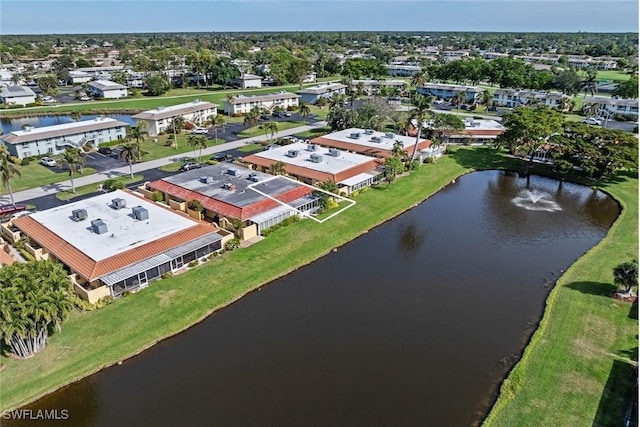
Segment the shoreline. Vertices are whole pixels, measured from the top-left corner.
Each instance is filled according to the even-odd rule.
[[[375,221],[362,228],[354,229],[336,245],[324,246],[310,257],[295,262],[288,267],[275,273],[265,280],[259,281],[236,292],[216,305],[201,312],[198,317],[188,320],[167,334],[163,334],[143,343],[119,357],[110,359],[87,370],[66,376],[65,380],[51,385],[28,396],[17,392],[14,401],[6,409],[20,407],[33,402],[57,390],[108,367],[119,364],[143,352],[163,340],[172,337],[205,320],[213,313],[236,302],[248,294],[324,256],[374,228],[391,220],[422,202],[443,189],[458,177],[474,171],[493,169],[503,170],[510,169],[500,162],[518,166],[521,160],[507,159],[503,155],[490,152],[489,148],[458,148],[454,151],[462,150],[492,156],[485,168],[479,164],[474,168],[460,164],[460,159],[455,160],[450,156],[439,161],[445,163],[458,163],[452,171],[440,171],[442,176],[436,176],[435,185],[421,191],[397,209],[378,215]],[[547,303],[558,287],[558,284],[550,291],[542,309],[542,313],[537,326],[526,340],[523,348],[515,364],[508,369],[501,381],[496,383],[496,390],[490,398],[486,412],[479,421],[483,424],[489,420],[496,406],[502,399],[504,385],[523,360],[529,348],[549,313],[554,308]],[[424,165],[420,171],[413,172],[410,176],[394,182],[389,189],[368,190],[373,193],[381,192],[393,192],[394,188],[404,182],[404,187],[411,187],[414,180],[420,182],[420,178],[429,180],[439,169],[437,165]],[[583,258],[601,245],[609,236],[614,226],[620,222],[624,211],[619,216],[605,238],[599,242],[589,251],[576,260],[558,280],[557,283],[561,282],[569,270]],[[163,280],[151,286],[144,291],[136,294],[133,298],[147,296],[161,291],[167,281]],[[215,262],[211,264],[207,263],[191,272],[187,272],[188,277],[196,276],[197,271],[212,270],[220,264]],[[98,311],[116,310],[131,301],[125,300],[117,302]],[[383,194],[389,203],[393,204],[394,198],[392,194]],[[174,285],[180,282],[180,275],[170,281]],[[226,261],[233,253],[218,258]],[[65,334],[64,324],[62,334],[54,334],[54,339]],[[620,204],[618,198],[612,196],[608,191],[600,190],[607,192]],[[48,347],[43,351],[43,355],[52,348]],[[269,237],[275,240],[275,236],[281,232]],[[314,244],[307,242],[307,247]]]

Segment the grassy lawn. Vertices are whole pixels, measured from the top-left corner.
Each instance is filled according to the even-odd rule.
[[[631,76],[629,74],[615,70],[599,70],[596,76],[597,80],[619,81],[621,82],[629,80]]]
[[[184,134],[180,134],[176,136],[177,144],[177,150],[173,144],[174,140],[172,135],[165,135],[157,137],[157,142],[153,142],[153,139],[149,139],[141,144],[141,150],[145,152],[142,159],[144,161],[149,161],[174,155],[186,153],[193,157],[194,155],[193,148],[189,146],[188,142],[189,135]],[[208,146],[212,146],[220,144],[224,142],[222,139],[213,140],[208,140]],[[196,158],[199,153],[199,149],[196,149]]]
[[[261,151],[264,147],[260,144],[256,143],[254,144],[249,144],[238,148],[237,150],[243,152],[247,153],[251,153],[257,151]]]
[[[238,133],[238,137],[243,138],[255,137],[257,136],[264,135],[264,131],[262,129],[260,125],[245,129]],[[301,121],[287,121],[285,122],[275,122],[277,126],[278,131],[281,131],[305,125],[308,124]]]
[[[68,181],[68,171],[59,172],[57,173],[51,169],[34,161],[30,164],[26,166],[17,166],[21,173],[21,177],[15,177],[11,179],[11,183],[12,191],[15,192],[60,182]],[[83,170],[83,174],[78,174],[75,176],[84,176],[96,173],[95,169],[85,167]],[[3,187],[0,193],[2,195],[8,194],[8,191]]]
[[[1,409],[14,408],[55,389],[133,355],[166,337],[179,332],[221,307],[238,299],[248,292],[318,258],[433,194],[456,177],[473,169],[519,168],[522,163],[486,148],[469,148],[454,148],[436,164],[424,166],[410,175],[399,178],[388,188],[384,186],[359,194],[356,205],[323,224],[304,220],[281,229],[255,245],[214,258],[203,265],[175,277],[154,282],[150,287],[96,311],[83,313],[75,312],[63,325],[62,332],[52,334],[48,347],[40,354],[21,362],[1,355],[2,371]],[[623,178],[603,186],[620,200],[625,209],[605,240],[571,267],[550,296],[548,309],[523,362],[516,368],[491,416],[489,425],[592,425],[613,360],[626,361],[636,345],[637,321],[628,318],[630,305],[615,302],[606,296],[611,290],[611,267],[637,254],[637,179]],[[633,382],[634,376],[628,375],[628,381]]]
[[[76,197],[89,194],[98,192],[98,184],[90,184],[84,186],[76,187],[76,191],[77,192],[73,193],[69,190],[64,190],[56,193],[56,197],[60,200],[65,201],[71,200]],[[143,175],[134,175],[133,180],[130,175],[121,177],[115,178],[115,180],[121,182],[126,186],[133,183],[141,181],[143,179]]]
[[[331,128],[328,126],[324,126],[326,127],[320,127],[311,129],[307,131],[296,134],[295,136],[302,138],[313,138],[317,137],[322,136],[330,132],[331,132]]]

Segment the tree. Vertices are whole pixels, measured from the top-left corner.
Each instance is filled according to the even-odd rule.
[[[21,177],[21,173],[18,167],[10,161],[10,154],[8,150],[5,145],[0,145],[0,176],[2,181],[2,185],[8,190],[12,206],[16,204],[15,203],[11,186],[11,178],[15,176]]]
[[[130,129],[129,137],[134,140],[139,144],[144,141],[149,135],[148,128],[150,127],[146,121],[138,121],[137,124]]]
[[[396,178],[398,174],[403,172],[405,168],[404,164],[402,162],[399,158],[395,157],[390,157],[385,159],[384,164],[384,171],[387,183],[387,188],[392,181]]]
[[[72,111],[70,115],[72,119],[73,120],[77,122],[78,121],[79,121],[82,116],[82,114],[78,111]]]
[[[270,120],[265,122],[262,126],[268,141],[275,135],[278,131],[277,123],[273,121]]]
[[[451,135],[465,129],[465,125],[462,119],[457,116],[449,114],[437,114],[434,119],[432,127],[436,135],[434,139],[434,143],[438,143],[441,141],[448,142]]]
[[[421,71],[415,74],[412,78],[411,83],[414,87],[419,88],[425,85],[429,79],[429,75],[428,74],[425,70],[421,70]]]
[[[203,135],[190,135],[188,138],[188,145],[192,147],[194,151],[194,158],[196,155],[196,149],[199,148],[199,155],[197,156],[198,162],[201,162],[201,155],[202,149],[207,147],[207,138]]]
[[[38,78],[38,85],[43,93],[49,96],[55,96],[58,92],[57,80],[56,76],[51,74],[46,75]]]
[[[597,79],[596,81],[597,70],[589,68],[586,72],[586,76],[580,83],[580,89],[584,91],[585,95],[584,97],[585,99],[588,92],[594,97],[596,90]]]
[[[634,296],[633,289],[638,283],[638,260],[633,260],[633,261],[620,264],[613,269],[614,281],[615,285],[624,287],[624,292],[618,295],[626,298]]]
[[[634,99],[638,98],[638,75],[636,74],[629,79],[625,82],[620,83],[616,88],[613,93],[613,95],[618,96],[629,99]]]
[[[285,165],[282,161],[277,161],[270,166],[270,173],[273,175],[285,175],[286,173]]]
[[[452,99],[456,105],[457,107],[457,112],[459,115],[461,105],[466,102],[467,98],[467,94],[466,91],[458,91],[460,92],[456,92]]]
[[[409,113],[410,119],[416,122],[415,126],[417,130],[416,137],[416,141],[413,148],[409,163],[410,165],[415,160],[418,146],[420,141],[421,133],[425,118],[429,112],[429,109],[431,101],[431,97],[425,97],[419,94],[414,96],[412,100],[413,108]]]
[[[554,87],[560,90],[565,94],[570,95],[574,95],[579,91],[580,87],[580,78],[574,70],[569,69],[565,69],[557,74],[554,79]]]
[[[391,150],[392,156],[397,158],[401,160],[405,165],[408,160],[408,153],[405,149],[404,147],[404,143],[400,140],[396,140],[393,145]]]
[[[548,143],[548,139],[554,134],[561,132],[564,119],[560,113],[546,106],[540,106],[535,108],[529,107],[521,107],[514,110],[503,117],[503,123],[507,129],[497,140],[498,145],[507,147],[512,153],[519,152],[524,152],[529,158],[529,167],[532,165],[535,154]]]
[[[121,150],[119,155],[121,159],[127,161],[129,165],[131,179],[134,179],[132,168],[132,164],[140,158],[141,154],[139,144],[135,143],[129,143],[124,144],[119,147]]]
[[[236,98],[235,97],[232,93],[230,93],[226,95],[226,97],[227,103],[231,106],[234,102]],[[230,107],[229,110],[229,117],[231,117],[231,113],[233,109],[233,108]]]
[[[60,331],[60,325],[67,317],[73,307],[71,283],[61,264],[48,261],[32,261],[25,263],[18,263],[0,268],[0,330],[10,350],[16,357],[25,358],[33,355],[40,351],[46,346],[50,327],[55,326]]]
[[[478,104],[483,105],[486,107],[488,107],[492,104],[493,100],[493,96],[489,90],[484,90],[480,95],[479,99],[477,100]]]
[[[144,84],[147,89],[149,94],[153,96],[159,96],[165,93],[169,90],[171,86],[166,76],[162,74],[152,74],[144,79]]]
[[[304,102],[300,102],[298,109],[300,114],[303,119],[305,123],[307,118],[311,113],[310,107],[305,103]]]
[[[223,126],[226,122],[224,116],[220,114],[216,114],[218,115],[213,115],[209,116],[206,123],[211,127],[212,132],[214,136],[214,139],[217,143],[217,131],[218,127]]]
[[[333,131],[337,131],[347,129],[353,127],[355,120],[354,111],[345,109],[343,106],[337,106],[330,109],[326,119],[328,125]]]
[[[319,188],[324,191],[314,191],[313,195],[321,198],[318,200],[319,208],[322,210],[326,209],[329,205],[329,200],[332,200],[334,198],[329,194],[327,192],[335,194],[339,193],[338,192],[338,187],[336,183],[332,181],[325,181],[317,184]]]
[[[75,195],[74,175],[78,170],[78,166],[83,167],[85,160],[85,155],[80,148],[68,148],[62,153],[61,160],[61,165],[66,165],[69,169],[69,174],[72,191]]]
[[[252,135],[253,129],[258,123],[260,116],[260,111],[258,107],[256,106],[251,109],[246,115],[244,119],[243,123],[245,126],[249,126],[249,133],[251,137]]]

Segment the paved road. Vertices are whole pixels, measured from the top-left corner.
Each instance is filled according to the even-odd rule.
[[[16,203],[28,201],[40,200],[40,198],[52,195],[60,191],[72,188],[68,180],[63,181],[43,186],[14,193],[14,199]],[[146,177],[151,171],[165,165],[186,160],[191,159],[190,152],[185,152],[159,159],[133,164],[132,169],[134,174],[142,172],[145,176],[145,180],[158,179]],[[73,180],[76,187],[92,184],[97,184],[107,179],[127,175],[130,173],[129,165],[126,165],[103,171],[90,175],[77,177]],[[250,138],[245,138],[206,148],[202,150],[202,157],[209,156],[215,153],[236,149],[245,145],[261,141],[266,141],[267,137],[264,135],[256,135]],[[316,127],[325,126],[327,122],[316,122],[309,125],[293,128],[276,133],[274,137],[279,137],[292,135],[312,129]],[[8,194],[0,197],[0,204],[11,203]],[[40,203],[35,203],[41,210]]]

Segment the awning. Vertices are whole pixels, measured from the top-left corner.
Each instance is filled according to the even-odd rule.
[[[376,177],[378,175],[366,172],[365,173],[361,173],[350,178],[344,180],[338,183],[338,184],[343,185],[349,187],[351,187]]]

